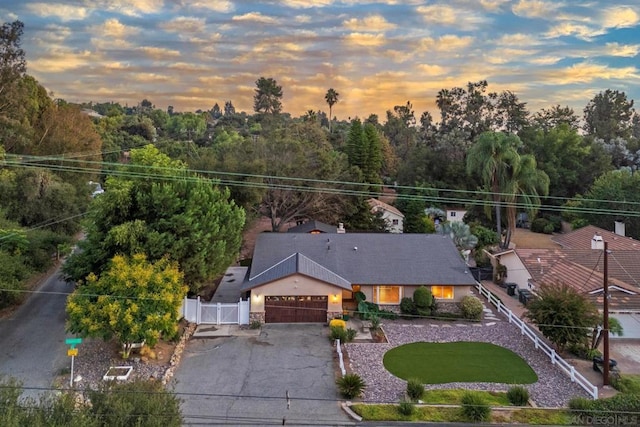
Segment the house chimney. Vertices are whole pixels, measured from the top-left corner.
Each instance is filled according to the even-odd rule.
[[[624,237],[626,233],[625,227],[625,223],[622,221],[615,221],[615,234],[619,235]]]
[[[345,228],[343,223],[339,223],[338,225],[337,232],[339,234],[345,234],[346,232]]]
[[[591,249],[594,250],[604,250],[604,241],[602,237],[602,236],[597,233],[593,236],[591,243]]]

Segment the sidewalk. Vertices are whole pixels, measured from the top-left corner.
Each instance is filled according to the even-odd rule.
[[[494,295],[498,297],[505,306],[518,318],[525,321],[536,333],[539,337],[544,339],[550,345],[551,345],[534,324],[526,319],[525,315],[527,308],[519,302],[517,294],[514,296],[507,295],[507,289],[501,287],[490,281],[482,281],[482,286],[490,290]],[[569,358],[563,355],[563,358],[574,367],[582,375],[594,385],[598,387],[599,394],[599,398],[610,397],[618,393],[612,386],[603,387],[603,381],[602,374],[593,370],[591,361],[574,358]],[[496,307],[491,306],[493,310]]]
[[[256,336],[260,335],[261,329],[259,328],[255,329],[251,329],[245,326],[241,326],[236,324],[218,325],[201,324],[197,326],[196,330],[191,339],[203,339],[224,337],[237,336]]]

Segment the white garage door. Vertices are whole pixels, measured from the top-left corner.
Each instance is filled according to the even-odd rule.
[[[623,328],[623,336],[617,336],[613,334],[611,336],[612,339],[620,338],[623,339],[640,339],[640,313],[624,313],[624,314],[613,313],[609,316],[616,318],[621,324]]]

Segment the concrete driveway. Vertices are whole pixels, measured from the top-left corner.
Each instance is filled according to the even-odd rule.
[[[265,325],[257,337],[238,336],[209,339],[193,339],[187,345],[180,365],[175,374],[175,390],[184,401],[182,407],[186,425],[232,424],[237,425],[284,425],[305,425],[341,426],[355,424],[342,411],[335,384],[333,349],[328,340],[328,329],[322,325],[304,324],[282,324],[278,325]],[[285,397],[288,390],[290,398],[289,408]]]

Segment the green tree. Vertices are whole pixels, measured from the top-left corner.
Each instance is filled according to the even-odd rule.
[[[633,104],[633,100],[628,100],[626,94],[620,91],[607,89],[603,92],[598,93],[588,104],[584,110],[584,129],[587,135],[592,135],[607,142],[617,137],[627,139],[631,134],[632,121],[634,113]]]
[[[25,53],[21,46],[21,40],[24,29],[24,24],[17,20],[11,23],[4,23],[0,28],[0,116],[12,115],[12,109],[18,108],[20,100],[15,97],[18,87],[18,83],[24,75],[26,71],[26,66]]]
[[[87,222],[86,239],[78,243],[82,250],[72,254],[63,267],[63,271],[69,280],[80,281],[92,272],[98,274],[105,268],[107,261],[117,254],[133,255],[140,252],[145,253],[152,263],[168,255],[171,260],[177,261],[192,292],[197,292],[200,287],[220,274],[235,260],[241,244],[241,234],[245,218],[244,211],[229,200],[229,192],[218,188],[209,180],[189,172],[182,162],[172,160],[149,144],[144,148],[131,150],[131,162],[106,180],[106,192],[94,200]]]
[[[332,129],[331,125],[333,121],[332,108],[338,101],[339,95],[339,93],[332,88],[330,88],[325,95],[325,100],[329,106],[329,132],[331,133]]]
[[[533,116],[532,122],[535,128],[540,128],[546,132],[558,127],[561,125],[566,125],[569,129],[577,132],[579,128],[579,119],[572,108],[567,106],[563,107],[556,105],[548,109],[542,109]]]
[[[627,235],[634,238],[640,238],[640,193],[638,189],[640,185],[640,174],[625,170],[617,170],[605,173],[596,180],[585,195],[580,200],[578,206],[584,212],[579,215],[593,225],[609,230],[613,230],[615,220],[625,222]],[[606,215],[600,214],[607,211]]]
[[[107,269],[98,277],[92,273],[88,276],[84,285],[73,292],[68,299],[66,310],[68,315],[67,331],[86,337],[97,337],[108,340],[115,336],[122,345],[124,358],[128,358],[133,343],[145,342],[153,347],[162,336],[170,338],[175,337],[178,329],[177,321],[180,307],[188,289],[175,262],[169,262],[166,258],[153,263],[148,262],[145,255],[137,254],[131,257],[116,255],[111,261]]]
[[[281,101],[283,94],[282,89],[273,78],[260,77],[256,82],[256,87],[254,97],[254,111],[258,113],[273,114],[280,114],[282,107]]]
[[[598,310],[585,296],[564,284],[543,284],[537,291],[538,298],[528,303],[526,315],[538,328],[544,336],[550,340],[557,348],[560,353],[570,346],[587,347],[592,330],[599,320]]]
[[[540,196],[547,196],[549,189],[549,179],[545,172],[537,169],[536,161],[533,155],[522,155],[517,158],[517,162],[508,170],[509,174],[503,193],[506,202],[507,232],[503,246],[508,247],[513,233],[516,227],[516,214],[518,208],[523,208],[529,213],[530,218],[535,216],[541,203]]]
[[[585,191],[590,183],[583,181],[584,171],[587,167],[592,169],[598,166],[588,161],[592,150],[589,142],[580,136],[575,129],[571,128],[569,124],[563,122],[557,126],[546,129],[541,128],[522,137],[524,152],[535,157],[538,168],[546,173],[549,179],[550,196],[561,198],[570,198]],[[557,204],[553,199],[548,203]]]
[[[497,231],[499,236],[502,236],[501,207],[503,203],[503,190],[507,188],[510,175],[510,170],[519,160],[518,149],[522,143],[516,135],[509,135],[499,132],[487,132],[482,134],[471,148],[467,156],[467,173],[478,176],[494,205]]]

